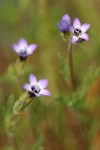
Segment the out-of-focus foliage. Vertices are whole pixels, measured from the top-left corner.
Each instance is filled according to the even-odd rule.
[[[61,0],[57,1],[51,0],[8,0],[0,0],[0,150],[72,150],[100,150],[100,76],[100,36],[99,32],[100,21],[99,16],[100,12],[99,8],[100,4],[100,0],[89,0],[85,1],[77,0],[67,0],[65,1]],[[73,52],[73,57],[75,76],[77,83],[77,88],[75,92],[71,93],[69,89],[69,83],[70,77],[67,56],[67,42],[63,41],[56,25],[65,13],[70,15],[72,22],[75,17],[79,17],[82,23],[87,22],[91,24],[88,34],[89,33],[90,41],[75,45]],[[51,97],[43,97],[34,99],[32,103],[18,116],[12,116],[14,103],[18,100],[20,96],[24,91],[22,87],[24,83],[28,82],[28,78],[30,73],[36,74],[39,78],[43,77],[49,79],[49,88],[52,94]],[[17,42],[20,37],[26,38],[29,43],[38,43],[38,48],[33,55],[29,56],[24,64],[17,61],[18,57],[12,49],[12,44]]]

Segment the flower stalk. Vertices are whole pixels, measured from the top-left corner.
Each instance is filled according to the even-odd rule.
[[[71,89],[73,92],[76,88],[76,84],[74,72],[73,59],[72,53],[73,43],[72,45],[70,41],[68,45],[68,51],[67,49],[68,53],[68,59],[70,72],[70,78],[71,82],[70,80],[71,84]]]

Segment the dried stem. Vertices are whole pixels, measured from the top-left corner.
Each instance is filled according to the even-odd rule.
[[[70,42],[68,45],[68,59],[70,72],[71,84],[71,90],[73,90],[73,92],[76,88],[76,83],[74,73],[74,68],[73,64],[72,51],[73,46]]]

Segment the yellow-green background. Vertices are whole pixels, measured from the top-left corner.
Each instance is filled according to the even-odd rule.
[[[88,42],[85,42],[75,46],[73,51],[74,65],[75,75],[80,86],[84,77],[90,68],[94,68],[94,72],[99,67],[100,63],[100,10],[99,8],[100,4],[99,0],[56,0],[0,0],[0,73],[1,77],[6,74],[7,69],[10,64],[15,62],[18,58],[17,54],[13,51],[12,46],[13,43],[17,43],[21,37],[25,38],[29,44],[33,43],[37,43],[38,47],[34,54],[28,57],[27,62],[33,66],[32,71],[38,78],[46,78],[49,80],[49,84],[48,89],[51,91],[52,95],[50,98],[45,98],[45,100],[53,103],[56,96],[60,94],[64,94],[68,93],[66,86],[66,82],[60,72],[61,69],[59,59],[59,54],[63,55],[67,58],[67,43],[63,41],[61,37],[58,29],[57,24],[61,19],[64,14],[69,14],[71,18],[71,24],[76,16],[81,20],[82,24],[86,22],[92,24],[88,32],[90,38]],[[7,82],[2,82],[0,88],[1,92],[3,96],[3,101],[5,101],[4,105],[6,105],[6,102],[10,94],[15,90],[15,98],[19,97],[16,87],[14,85]],[[6,150],[4,149],[9,150],[7,146],[9,143],[9,138],[7,137],[6,132],[0,134],[1,141],[0,139],[1,150]],[[71,147],[72,142],[68,145],[61,148],[59,148],[59,139],[54,143],[55,147],[47,147],[47,150],[55,150],[53,149],[62,150],[67,150],[74,149],[74,146]],[[27,140],[20,140],[20,150],[25,150],[23,149],[30,150],[29,146],[24,146],[23,142],[27,143]],[[20,126],[17,132],[20,132],[20,139],[27,138],[21,135],[21,126]],[[29,145],[34,143],[33,137],[32,142],[30,136],[28,143],[25,145]],[[53,136],[51,132],[47,134],[51,136],[50,141],[52,138],[56,139],[55,135]],[[27,123],[24,130],[27,132]],[[28,80],[28,74],[25,80],[29,81]],[[93,150],[99,150],[100,146],[98,149],[94,148]],[[24,90],[21,86],[21,90],[24,91]],[[68,133],[67,137],[71,135]],[[22,135],[24,132],[22,130]],[[1,118],[0,122],[2,122]],[[62,140],[66,140],[66,138]],[[5,149],[2,147],[6,147]]]

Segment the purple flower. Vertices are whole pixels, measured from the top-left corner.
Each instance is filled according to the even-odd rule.
[[[85,33],[90,27],[90,24],[86,23],[85,22],[82,26],[80,20],[77,18],[75,18],[73,22],[73,26],[70,26],[69,28],[72,33],[72,42],[73,44],[79,41],[80,40],[87,40],[85,41],[89,40],[89,36]]]
[[[57,26],[61,32],[66,33],[69,29],[70,22],[70,18],[68,14],[65,14],[62,18],[60,22],[58,22]]]
[[[13,44],[13,48],[14,50],[19,56],[21,60],[25,60],[27,56],[32,54],[35,50],[37,48],[37,44],[32,44],[28,45],[27,41],[23,38],[21,38],[20,40],[19,38],[18,44]]]
[[[25,83],[23,86],[23,88],[27,90],[28,92],[29,90],[30,96],[39,96],[43,95],[50,96],[51,94],[49,90],[45,89],[46,88],[48,84],[48,80],[46,79],[42,79],[38,81],[37,82],[37,78],[34,76],[36,75],[30,74],[29,78],[29,82],[31,83]]]

